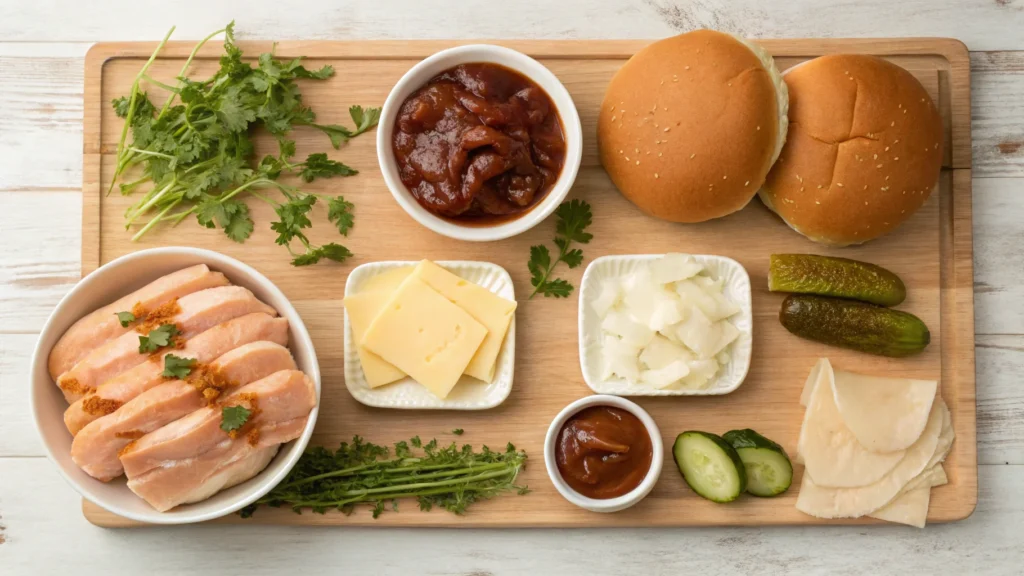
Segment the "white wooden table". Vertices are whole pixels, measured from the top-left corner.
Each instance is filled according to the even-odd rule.
[[[846,2],[803,0],[463,0],[452,13],[427,0],[251,0],[234,2],[203,0],[1,0],[0,5],[0,574],[210,573],[491,574],[806,574],[1021,574],[1024,557],[1024,382],[1024,94],[1024,0],[861,0]],[[974,211],[979,475],[978,511],[966,521],[918,530],[903,527],[633,530],[530,530],[502,531],[309,529],[265,527],[187,527],[118,531],[96,529],[82,518],[79,498],[45,458],[29,418],[27,369],[32,346],[47,314],[79,276],[83,57],[92,41],[156,40],[177,23],[176,39],[197,39],[235,18],[240,37],[267,39],[440,38],[657,38],[699,27],[712,27],[754,37],[871,36],[951,36],[963,40],[973,52]]]

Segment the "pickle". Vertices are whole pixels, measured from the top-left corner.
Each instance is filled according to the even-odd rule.
[[[898,305],[906,299],[906,288],[901,279],[893,273],[877,265],[844,258],[804,254],[773,254],[770,258],[770,269],[768,279],[770,291],[822,295],[857,300],[889,307]]]
[[[921,352],[930,343],[930,332],[924,323],[917,317],[911,314],[856,301],[810,295],[794,295],[787,296],[783,303],[779,317],[781,324],[792,333],[798,336],[834,346],[852,349],[871,354],[892,357],[905,357]]]

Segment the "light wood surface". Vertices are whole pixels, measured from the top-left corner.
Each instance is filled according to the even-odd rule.
[[[966,0],[869,0],[825,5],[817,0],[523,0],[512,4],[473,0],[453,14],[426,0],[348,0],[343,4],[311,0],[292,0],[283,11],[279,0],[179,1],[171,11],[159,0],[109,0],[102,5],[70,0],[0,3],[0,129],[0,286],[0,573],[16,575],[82,574],[268,574],[424,574],[459,576],[677,574],[683,571],[710,574],[934,575],[953,574],[1018,575],[1024,556],[1019,526],[1024,519],[1024,392],[1018,378],[1024,366],[1024,204],[1024,98],[1024,5],[1020,0],[975,2]],[[575,530],[545,529],[487,530],[368,528],[304,529],[288,526],[221,525],[112,531],[91,526],[81,514],[81,500],[45,458],[29,415],[27,366],[36,337],[49,311],[79,277],[81,248],[82,116],[84,57],[93,41],[158,40],[172,23],[179,26],[175,39],[197,40],[236,17],[240,38],[265,40],[310,39],[515,38],[590,39],[662,37],[699,26],[712,26],[753,37],[945,35],[963,39],[971,51],[979,504],[967,521],[931,526],[922,531],[894,526]]]
[[[346,264],[292,268],[266,229],[274,214],[260,202],[250,202],[258,231],[241,246],[189,222],[176,229],[157,230],[133,244],[120,218],[134,198],[106,194],[122,122],[111,112],[109,101],[125,93],[155,44],[96,44],[86,57],[84,127],[83,272],[139,248],[181,243],[222,251],[254,265],[285,291],[306,320],[318,352],[323,378],[322,408],[313,442],[331,447],[358,434],[374,442],[389,443],[414,436],[498,446],[511,441],[532,457],[520,480],[533,490],[527,497],[508,496],[474,506],[463,518],[442,512],[385,514],[374,521],[365,510],[353,514],[297,515],[288,510],[261,510],[250,520],[228,517],[222,522],[307,524],[437,526],[642,526],[792,524],[821,523],[795,510],[796,489],[777,499],[746,498],[726,507],[696,498],[669,464],[652,494],[641,504],[624,512],[604,516],[575,508],[559,496],[546,477],[542,454],[543,438],[552,417],[568,403],[590,393],[580,376],[576,322],[577,300],[522,299],[530,290],[525,262],[531,244],[550,242],[554,224],[549,221],[513,239],[492,243],[463,243],[441,237],[413,223],[393,201],[377,171],[373,138],[358,138],[331,155],[363,171],[358,177],[309,185],[310,190],[343,194],[356,205],[356,227],[345,242],[357,255]],[[870,373],[939,379],[959,438],[946,464],[951,482],[935,491],[928,518],[934,522],[963,519],[973,511],[977,499],[971,241],[969,59],[961,43],[945,39],[863,40],[764,40],[783,69],[822,53],[861,52],[886,56],[915,74],[938,104],[947,127],[945,169],[939,189],[922,210],[891,236],[856,248],[826,250],[793,233],[757,202],[733,216],[700,225],[675,225],[647,218],[615,191],[596,158],[596,114],[610,76],[645,42],[631,41],[584,42],[524,41],[505,43],[539,59],[564,82],[579,109],[585,138],[583,165],[571,196],[588,200],[595,208],[594,241],[583,249],[588,261],[605,254],[684,252],[730,255],[748,268],[754,286],[754,359],[744,386],[724,397],[640,399],[661,427],[667,452],[676,434],[690,428],[718,432],[751,426],[794,452],[803,412],[797,397],[809,370],[819,356],[828,355],[839,368]],[[521,296],[518,318],[516,379],[512,394],[499,409],[469,413],[366,409],[349,396],[343,381],[341,288],[350,269],[367,261],[422,258],[492,261],[509,270]],[[931,327],[934,342],[923,355],[903,360],[880,359],[799,340],[782,329],[776,319],[782,296],[766,292],[768,254],[806,251],[842,255],[875,262],[897,272],[906,281],[910,295],[903,308],[918,315]],[[396,80],[419,59],[453,44],[452,42],[282,42],[275,47],[279,57],[308,56],[311,65],[333,64],[340,74],[326,83],[303,83],[303,97],[323,122],[343,122],[349,104],[380,104]],[[174,42],[149,69],[154,79],[170,82],[193,45]],[[87,502],[85,517],[102,527],[133,525]],[[207,77],[215,68],[220,46],[211,46],[193,67],[194,77]],[[296,130],[300,153],[328,148],[322,134]],[[250,56],[270,49],[269,43],[242,46]],[[583,268],[565,273],[577,286]],[[461,439],[446,434],[454,427],[468,431]],[[321,228],[315,238],[326,241],[330,235]]]

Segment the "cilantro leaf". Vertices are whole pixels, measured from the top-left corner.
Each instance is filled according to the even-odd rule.
[[[328,220],[335,224],[342,235],[346,236],[354,224],[354,216],[352,212],[354,205],[344,199],[341,195],[330,199],[328,203]]]
[[[161,375],[170,378],[182,379],[189,375],[198,362],[195,358],[185,358],[170,354],[164,355],[164,369]]]
[[[222,407],[222,420],[220,425],[220,429],[226,432],[232,432],[238,430],[248,421],[253,412],[243,406],[229,406]]]
[[[460,436],[464,434],[464,430],[461,428],[456,428],[451,431],[452,435]]]
[[[236,201],[229,201],[229,203],[225,203],[228,208],[229,219],[226,225],[223,226],[225,233],[230,239],[236,242],[241,243],[248,239],[254,228],[254,223],[249,214],[249,209],[246,204]]]
[[[312,124],[312,126],[328,135],[331,141],[333,148],[337,149],[355,135],[351,130],[339,125],[332,125]]]
[[[364,133],[378,124],[382,109],[380,108],[364,108],[358,105],[352,105],[349,110],[351,118],[356,125],[356,129],[350,136],[355,136]]]
[[[139,353],[142,354],[155,352],[161,348],[170,345],[172,338],[180,333],[175,324],[164,324],[152,330],[145,336],[139,336]]]
[[[128,327],[131,323],[136,321],[136,318],[134,314],[128,311],[124,311],[115,313],[122,327]]]
[[[309,155],[303,165],[303,169],[300,174],[303,180],[308,183],[317,178],[329,178],[335,176],[349,176],[357,174],[359,172],[340,162],[329,159],[325,153],[316,153]]]
[[[353,254],[345,247],[341,245],[333,243],[329,243],[316,248],[310,248],[306,253],[295,256],[292,261],[292,265],[297,266],[303,266],[315,264],[324,258],[338,262],[343,262]]]
[[[534,288],[530,298],[539,293],[547,297],[564,298],[570,295],[574,288],[567,280],[551,278],[551,273],[558,263],[563,262],[572,270],[583,263],[583,252],[579,249],[569,248],[573,242],[584,244],[589,243],[594,236],[584,230],[592,224],[592,214],[590,205],[586,201],[572,200],[561,204],[556,210],[556,236],[553,241],[559,250],[558,256],[553,260],[547,247],[543,245],[531,246],[528,268],[531,274],[531,284]]]

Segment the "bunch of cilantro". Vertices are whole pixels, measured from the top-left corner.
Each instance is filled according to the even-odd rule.
[[[205,228],[220,228],[235,242],[245,242],[255,228],[248,206],[241,200],[246,194],[271,204],[279,218],[270,225],[277,234],[276,243],[289,249],[294,266],[312,265],[324,258],[341,262],[352,254],[346,247],[335,243],[313,245],[303,231],[313,226],[308,214],[319,200],[327,203],[327,219],[345,236],[353,225],[353,205],[342,197],[312,193],[278,180],[289,173],[308,183],[320,178],[355,175],[357,171],[320,153],[311,154],[303,161],[296,161],[295,141],[287,137],[295,126],[308,126],[326,133],[334,148],[376,126],[381,109],[352,106],[349,111],[355,127],[317,124],[314,112],[303,103],[296,79],[325,80],[335,73],[330,65],[312,71],[304,67],[301,59],[277,60],[272,53],[261,54],[255,66],[243,61],[243,53],[234,42],[233,23],[202,40],[192,51],[173,86],[158,81],[147,75],[150,67],[174,30],[170,31],[136,77],[129,95],[113,100],[114,110],[125,122],[117,150],[117,162],[109,193],[120,177],[120,190],[125,196],[145,188],[145,194],[125,212],[126,229],[139,225],[134,241],[163,221],[175,226],[193,214]],[[185,75],[200,47],[222,32],[225,36],[219,71],[206,80],[192,80]],[[256,161],[252,137],[260,127],[275,137],[279,152]],[[159,109],[140,88],[142,81],[170,93]],[[141,174],[122,179],[127,170],[141,166]]]

